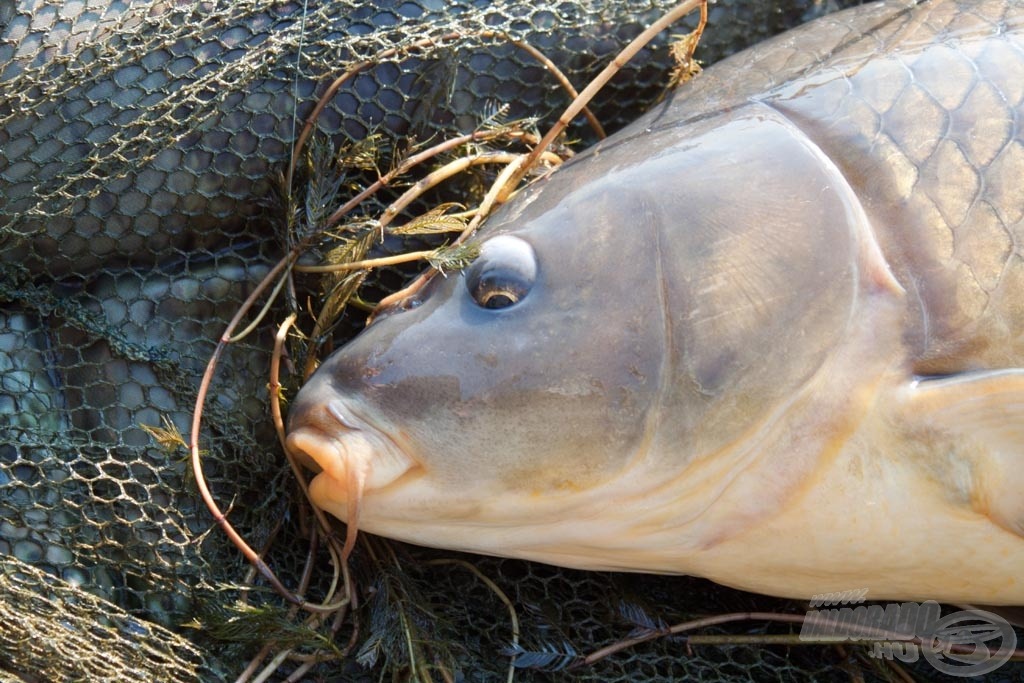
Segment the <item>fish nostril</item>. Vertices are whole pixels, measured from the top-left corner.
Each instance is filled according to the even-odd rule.
[[[330,400],[327,405],[327,412],[339,422],[343,426],[349,429],[358,429],[358,425],[345,410],[343,405],[338,400]]]

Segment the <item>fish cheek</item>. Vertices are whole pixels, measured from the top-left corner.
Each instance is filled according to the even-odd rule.
[[[494,357],[488,357],[487,346],[458,314],[460,290],[443,292],[442,300],[425,303],[423,308],[395,315],[372,326],[350,345],[345,370],[334,375],[342,382],[337,391],[356,396],[375,422],[391,433],[419,464],[434,489],[440,492],[476,491],[494,477],[494,466],[486,459],[495,429],[490,413],[494,408],[479,398],[491,383],[502,381],[502,364]]]
[[[431,483],[438,490],[484,499],[513,492],[538,493],[579,490],[609,478],[620,470],[640,439],[655,369],[628,334],[601,346],[602,354],[594,354],[594,345],[580,342],[593,332],[586,327],[594,321],[557,311],[553,315],[493,316],[483,322],[471,316],[472,325],[438,316],[397,337],[389,348],[370,362],[382,369],[365,389],[366,400],[412,443]]]
[[[595,319],[563,313],[550,322],[550,335],[536,330],[529,336],[540,342],[528,352],[508,353],[501,362],[504,380],[488,386],[463,407],[469,415],[457,428],[475,448],[478,459],[490,466],[489,476],[499,479],[501,491],[517,491],[529,494],[566,493],[583,490],[614,478],[631,459],[643,440],[643,431],[657,379],[657,358],[643,352],[643,345],[625,330],[604,338],[602,345],[593,343]],[[645,328],[638,324],[635,329],[638,336],[645,336]]]
[[[384,417],[402,442],[411,445],[432,487],[438,492],[455,495],[460,498],[486,496],[501,492],[504,475],[519,449],[516,407],[472,393],[466,395],[464,374],[473,374],[472,362],[462,363],[461,376],[450,369],[437,367],[436,358],[431,372],[407,373],[402,379],[366,387],[364,399],[374,412]]]

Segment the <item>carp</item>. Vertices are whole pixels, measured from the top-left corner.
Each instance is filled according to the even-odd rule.
[[[587,569],[692,574],[747,590],[795,598],[865,588],[869,598],[1024,605],[1024,142],[1024,6],[1017,1],[886,2],[831,15],[714,65],[662,105],[513,198],[480,231],[481,256],[460,274],[433,278],[425,289],[326,359],[290,407],[288,447],[317,463],[309,494],[317,505],[369,532],[426,545]]]

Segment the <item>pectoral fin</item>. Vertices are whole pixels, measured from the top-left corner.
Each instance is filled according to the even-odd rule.
[[[1024,368],[963,374],[937,379],[925,379],[914,383],[908,391],[905,418],[926,428],[948,434],[952,438],[951,445],[970,465],[970,496],[972,507],[1012,533],[1024,536]]]

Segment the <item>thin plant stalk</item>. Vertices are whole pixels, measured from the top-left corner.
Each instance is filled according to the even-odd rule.
[[[513,39],[505,33],[484,32],[484,36],[488,37],[492,35],[504,37],[509,42],[518,48],[526,52],[533,57],[545,67],[568,94],[570,98],[574,100],[579,97],[579,93],[558,66],[539,50],[524,41]],[[607,135],[599,120],[588,107],[584,106],[581,113],[584,115],[595,134],[600,139],[604,139]]]
[[[473,233],[498,201],[508,183],[518,174],[528,158],[524,155],[517,155],[515,159],[500,173],[485,197],[473,218],[466,228],[455,241],[452,246],[456,246],[465,242]],[[436,273],[436,269],[431,268],[417,277],[414,281],[404,288],[382,299],[368,322],[372,322],[374,316],[386,308],[419,291],[429,280]]]
[[[563,113],[531,153],[520,174],[511,185],[515,186],[568,125],[620,69],[659,33],[681,18],[699,7],[701,12],[701,19],[695,32],[699,38],[706,24],[707,14],[707,0],[685,0],[653,23],[625,47],[600,74],[593,79]]]
[[[632,638],[628,638],[599,649],[570,666],[572,668],[591,665],[611,655],[644,642],[671,635],[676,635],[701,628],[728,623],[753,620],[797,624],[803,624],[806,619],[805,615],[762,612],[741,612],[710,616],[685,622],[663,629],[653,629],[648,633]],[[692,636],[687,639],[687,644],[696,644],[702,641],[707,644],[730,644],[773,643],[772,636],[764,635],[751,638],[747,636]],[[877,628],[877,638],[882,640],[887,638],[905,640],[907,636]],[[970,650],[957,644],[949,644],[950,649],[968,655]],[[1013,650],[1011,658],[1024,658],[1024,650]],[[799,644],[831,644],[827,642],[807,640]],[[924,641],[919,636],[908,641],[921,645]],[[796,644],[786,641],[787,645]]]
[[[464,145],[476,142],[483,142],[504,137],[519,138],[527,142],[538,140],[534,135],[516,129],[482,130],[448,139],[409,157],[340,207],[325,220],[325,229],[333,226],[356,207],[392,182],[395,178],[407,173],[416,166],[434,157]]]
[[[516,610],[512,602],[501,588],[485,575],[476,567],[469,562],[458,559],[439,559],[425,562],[429,565],[454,565],[464,568],[475,576],[503,602],[509,612],[512,629],[512,646],[518,645],[520,634],[520,626]],[[507,683],[513,683],[515,668],[513,660],[510,665],[507,677]]]

